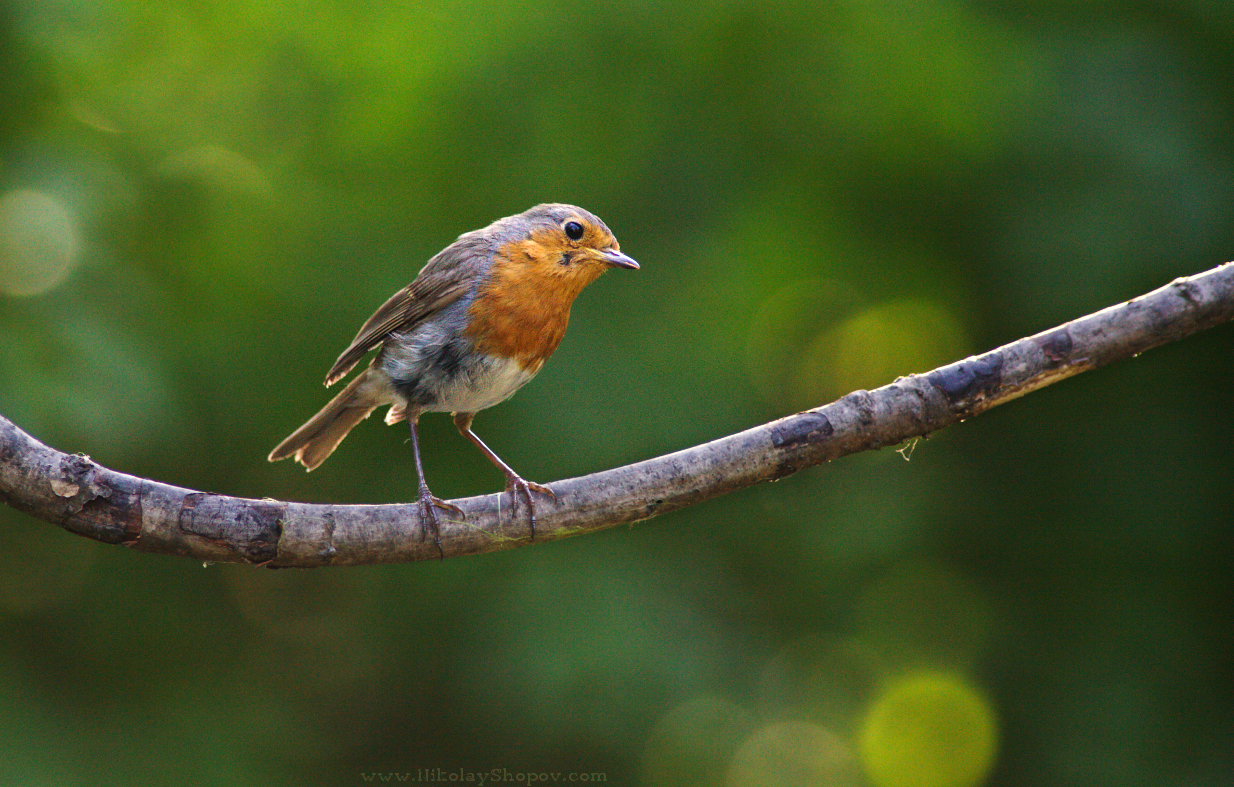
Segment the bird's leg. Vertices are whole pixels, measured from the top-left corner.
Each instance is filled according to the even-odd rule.
[[[459,507],[444,501],[432,495],[427,485],[422,465],[419,447],[417,429],[417,418],[408,418],[414,458],[419,484],[418,496],[422,519],[421,542],[425,537],[430,523],[434,533],[434,540],[439,552],[439,556],[444,560],[444,553],[441,542],[439,522],[435,508],[440,508],[448,510],[465,519],[466,515]]]
[[[520,476],[488,447],[471,429],[474,413],[457,413],[454,417],[454,422],[459,432],[470,441],[496,466],[502,471],[506,478],[506,491],[510,493],[513,505],[517,506],[516,491],[521,493],[527,504],[529,515],[531,539],[534,539],[536,522],[534,501],[531,495],[532,490],[548,495],[555,501],[557,498],[555,493],[547,486],[527,481]]]

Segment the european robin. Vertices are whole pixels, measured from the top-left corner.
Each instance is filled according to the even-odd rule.
[[[534,491],[556,498],[549,487],[523,480],[470,429],[475,413],[504,401],[535,376],[563,339],[574,298],[609,267],[639,269],[639,264],[621,252],[615,236],[597,216],[576,206],[546,203],[464,235],[429,260],[412,283],[396,293],[371,316],[325,377],[326,387],[338,382],[372,349],[379,348],[371,363],[319,412],[269,453],[270,462],[293,457],[311,471],[325,461],[352,428],[381,406],[388,405],[386,425],[408,420],[419,486],[418,497],[424,522],[431,523],[440,550],[440,529],[435,508],[464,512],[430,494],[422,467],[416,427],[422,412],[452,412],[456,428],[502,471],[515,508],[520,493],[527,505],[532,538],[535,530]]]

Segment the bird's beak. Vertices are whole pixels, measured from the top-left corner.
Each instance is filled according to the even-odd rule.
[[[606,249],[598,252],[599,259],[607,265],[611,267],[619,267],[634,270],[638,270],[640,266],[635,260],[619,251],[612,249]]]

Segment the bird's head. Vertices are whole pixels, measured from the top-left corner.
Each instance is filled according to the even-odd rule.
[[[536,372],[562,339],[569,319],[571,305],[580,291],[611,267],[638,269],[640,265],[620,251],[617,241],[606,225],[592,213],[572,205],[544,204],[500,221],[479,232],[488,233],[493,251],[487,277],[478,290],[469,312],[471,322],[468,330],[483,351],[518,359],[525,369]]]
[[[555,291],[556,295],[572,300],[582,289],[609,268],[639,269],[638,263],[620,251],[618,242],[605,223],[592,213],[576,206],[561,204],[543,204],[491,226],[500,241],[494,259],[494,266],[508,269],[493,274],[523,281],[529,285]]]

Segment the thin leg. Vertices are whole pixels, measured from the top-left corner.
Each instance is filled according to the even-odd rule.
[[[440,526],[435,508],[440,508],[454,512],[461,518],[465,518],[465,513],[458,507],[433,496],[428,488],[422,466],[417,433],[417,419],[408,418],[415,463],[419,484],[419,502],[421,510],[422,519],[421,542],[425,537],[430,523],[434,533],[434,540],[439,552],[439,556],[444,560],[444,554],[440,538]]]
[[[532,490],[545,494],[556,500],[556,494],[547,486],[527,481],[520,476],[488,447],[471,429],[474,413],[457,413],[454,417],[454,422],[459,432],[470,441],[496,466],[502,471],[506,478],[506,491],[510,493],[513,505],[517,507],[516,491],[521,493],[527,504],[529,516],[531,538],[534,539],[536,522],[534,501],[531,494]]]

